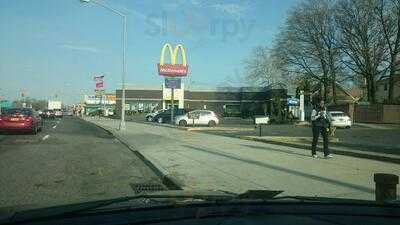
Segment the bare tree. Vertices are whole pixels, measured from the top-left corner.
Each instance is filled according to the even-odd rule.
[[[257,46],[259,47],[254,48],[249,58],[244,61],[246,66],[245,68],[247,72],[247,79],[252,82],[262,86],[266,86],[266,87],[285,82],[285,75],[277,66],[278,64],[277,60],[272,53],[272,50],[266,47],[262,46]]]
[[[337,28],[335,25],[333,10],[333,1],[327,0],[306,0],[291,11],[287,20],[285,29],[279,35],[277,39],[275,48],[279,58],[282,63],[280,66],[287,72],[296,74],[305,79],[310,79],[319,84],[324,100],[327,100],[327,94],[332,87],[333,97],[333,101],[336,102],[336,85],[338,72],[340,69],[339,60],[341,51],[337,43]]]
[[[400,55],[400,0],[380,0],[376,8],[376,14],[381,25],[381,31],[384,37],[387,46],[386,47],[389,52],[388,62],[389,78],[389,88],[388,97],[389,103],[393,103],[394,76],[400,69],[399,59]]]
[[[383,64],[386,53],[385,46],[384,37],[380,29],[381,24],[374,15],[375,10],[377,6],[377,1],[373,0],[361,0],[357,1],[351,0],[339,0],[336,9],[335,17],[341,37],[340,42],[340,46],[345,55],[342,59],[342,62],[352,71],[358,76],[360,76],[366,80],[367,88],[368,101],[373,103],[376,101],[375,96],[376,88],[375,83],[384,70],[383,68]]]

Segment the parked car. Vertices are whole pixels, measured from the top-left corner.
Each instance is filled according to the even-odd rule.
[[[36,134],[43,129],[43,122],[41,117],[40,117],[38,112],[33,109],[29,108],[11,108],[2,110],[2,114],[0,116],[0,131],[29,131],[33,134]]]
[[[208,110],[195,110],[180,116],[177,116],[175,120],[175,124],[180,126],[195,125],[206,125],[211,127],[215,126],[219,124],[219,119],[215,112]]]
[[[63,116],[73,116],[73,114],[72,110],[66,110],[62,111]]]
[[[59,118],[63,117],[63,114],[61,110],[54,110],[55,114],[55,117]]]
[[[151,112],[146,114],[145,117],[146,121],[150,122],[154,120],[152,119],[158,114],[164,111],[165,110],[159,110],[157,111]]]
[[[330,113],[332,120],[332,124],[334,127],[349,128],[352,126],[352,121],[350,117],[343,112],[341,111],[331,111],[328,113]]]
[[[94,110],[88,113],[89,116],[102,116],[103,115],[103,111],[100,109],[96,109],[98,110]]]
[[[55,118],[55,114],[54,110],[44,110],[42,114],[41,115],[42,118],[53,119]]]
[[[169,110],[165,110],[159,113],[154,116],[152,121],[160,123],[167,123],[171,122],[171,109],[167,109]],[[184,114],[189,111],[186,109],[175,109],[174,112],[174,118],[178,117],[176,116],[184,115]]]

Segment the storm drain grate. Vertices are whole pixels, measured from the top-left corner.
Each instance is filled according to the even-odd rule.
[[[139,184],[131,183],[130,185],[134,192],[137,194],[145,192],[145,193],[152,192],[163,191],[167,190],[165,186],[161,184],[156,183],[154,184]]]

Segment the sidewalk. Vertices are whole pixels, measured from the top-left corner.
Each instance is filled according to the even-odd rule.
[[[333,154],[337,154],[369,159],[400,164],[400,155],[394,154],[382,153],[363,150],[359,150],[352,148],[344,143],[340,143],[338,139],[334,138],[335,139],[330,140],[330,149]],[[261,137],[255,136],[242,136],[241,139],[256,141],[265,143],[276,144],[293,147],[300,148],[310,151],[311,147],[312,137],[289,137],[265,136]],[[322,142],[321,137],[318,141],[318,145],[317,148],[319,151],[323,151],[322,146]]]
[[[145,159],[149,161],[163,174],[168,177],[182,188],[186,190],[223,190],[237,193],[252,189],[284,190],[283,195],[294,195],[355,198],[364,199],[374,199],[374,189],[373,174],[379,172],[399,174],[400,168],[399,164],[387,163],[371,160],[339,155],[335,155],[333,159],[314,159],[310,157],[309,153],[303,149],[220,136],[197,132],[192,132],[160,126],[154,126],[142,123],[126,122],[126,131],[117,131],[119,120],[100,120],[83,118],[98,125],[109,131],[128,146],[143,155]],[[397,190],[400,194],[400,186]]]
[[[350,129],[337,129],[335,136],[336,140],[331,141],[331,147],[354,150],[362,152],[365,154],[373,153],[393,155],[400,157],[400,130],[395,126],[384,125],[384,129],[382,125],[369,127],[356,125]],[[311,145],[311,140],[312,134],[311,127],[292,125],[267,125],[262,128],[262,137],[273,138],[274,144],[293,144],[293,142],[309,145]],[[238,129],[237,131],[225,132],[211,129],[209,130],[203,130],[204,132],[217,135],[241,138],[252,136],[259,136],[259,129],[252,129],[244,130]],[[303,146],[294,146],[298,148]]]

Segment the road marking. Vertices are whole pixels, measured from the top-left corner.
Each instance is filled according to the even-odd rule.
[[[52,127],[54,129],[58,126],[56,125]]]
[[[44,140],[45,140],[49,138],[50,136],[51,135],[46,135],[41,139]]]

